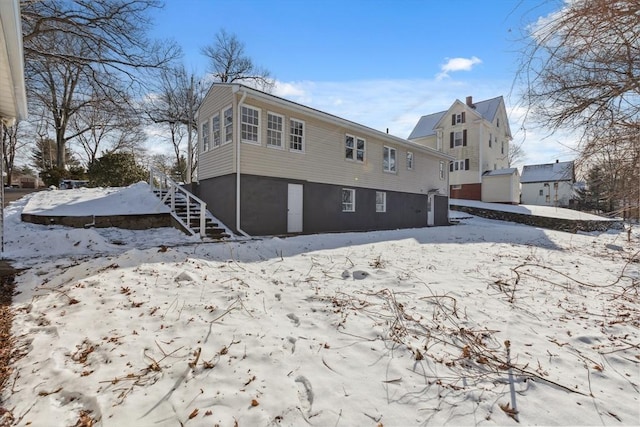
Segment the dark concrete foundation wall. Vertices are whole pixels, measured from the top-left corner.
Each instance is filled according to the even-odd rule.
[[[376,189],[355,188],[355,212],[342,212],[342,189],[351,187],[313,183],[306,183],[304,189],[304,208],[303,217],[305,233],[311,233],[341,231],[360,231],[405,228],[425,227],[427,223],[427,195],[386,191],[386,212],[376,212]]]
[[[207,209],[221,222],[235,232],[236,220],[236,174],[232,174],[224,176],[202,180],[197,184],[191,184],[193,194],[204,201],[207,205]]]
[[[481,200],[481,183],[476,183],[474,184],[465,184],[461,185],[461,189],[456,189],[450,188],[450,198],[454,199]]]
[[[250,235],[274,235],[287,234],[288,184],[303,184],[303,233],[313,233],[425,227],[427,223],[427,195],[387,191],[387,212],[379,213],[375,211],[376,190],[251,175],[241,175],[241,228]],[[206,202],[209,210],[230,229],[235,229],[235,174],[204,180],[198,184],[196,195]],[[436,200],[436,225],[448,225],[448,197],[438,196]],[[356,192],[356,212],[342,212],[342,188],[354,188]]]

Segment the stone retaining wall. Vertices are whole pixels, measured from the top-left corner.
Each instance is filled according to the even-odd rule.
[[[491,210],[473,207],[469,207],[450,204],[450,209],[467,213],[484,218],[520,223],[532,226],[574,233],[578,231],[583,231],[587,232],[594,231],[605,231],[609,229],[619,229],[623,227],[622,221],[601,220],[576,220],[535,216],[509,212]]]
[[[152,228],[169,227],[174,226],[172,216],[168,213],[137,215],[83,216],[43,216],[23,213],[21,216],[22,221],[42,225],[60,225],[77,228],[82,228],[95,227],[100,228],[115,227],[125,229],[140,230]]]

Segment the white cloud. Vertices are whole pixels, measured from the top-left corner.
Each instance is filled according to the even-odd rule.
[[[343,82],[312,81],[278,82],[273,94],[290,100],[384,132],[388,128],[390,134],[406,139],[421,116],[447,110],[456,99],[463,101],[470,95],[478,101],[504,95],[514,142],[524,142],[523,148],[526,155],[523,164],[549,163],[558,159],[562,161],[575,159],[575,152],[568,148],[575,145],[576,139],[571,135],[558,133],[551,136],[545,129],[537,128],[527,122],[526,111],[510,100],[511,81],[468,82],[452,79],[441,80],[435,79],[395,80],[370,80]]]
[[[470,58],[446,58],[447,62],[441,66],[441,72],[435,77],[438,79],[449,77],[449,73],[453,72],[462,71],[470,71],[476,65],[482,63],[482,60],[474,56]]]

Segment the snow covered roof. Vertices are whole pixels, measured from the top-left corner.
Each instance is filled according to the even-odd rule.
[[[556,162],[554,163],[546,164],[528,165],[524,166],[520,180],[521,183],[550,182],[553,181],[574,181],[574,161],[560,162]]]
[[[495,170],[487,171],[483,173],[483,176],[494,176],[509,175],[518,174],[518,169],[516,168],[505,168],[503,169],[499,169]]]
[[[440,112],[422,116],[407,139],[410,140],[430,136],[435,134],[435,127],[442,118],[449,110],[445,110]],[[489,122],[493,122],[503,97],[499,95],[498,97],[473,103],[473,107],[469,107],[479,114],[483,118]]]

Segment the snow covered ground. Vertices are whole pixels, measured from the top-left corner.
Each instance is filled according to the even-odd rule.
[[[27,269],[16,280],[14,331],[18,355],[13,376],[3,395],[4,417],[20,425],[47,426],[90,425],[113,426],[270,426],[557,425],[640,425],[640,262],[640,230],[634,229],[628,242],[626,232],[571,234],[472,217],[455,226],[378,232],[319,235],[202,244],[174,230],[71,229],[20,223],[19,216],[27,201],[22,199],[7,208],[5,255]]]
[[[475,200],[451,199],[451,204],[454,205],[501,211],[527,215],[575,220],[596,221],[618,221],[621,219],[608,218],[571,209],[546,206],[530,205],[516,205],[493,203],[480,202]]]

